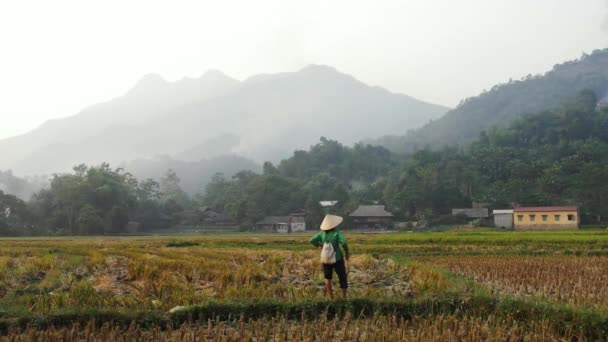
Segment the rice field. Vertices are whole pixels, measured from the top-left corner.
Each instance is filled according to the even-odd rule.
[[[308,244],[309,234],[278,235],[233,234],[182,236],[0,239],[0,341],[79,340],[107,341],[112,340],[222,340],[396,340],[497,340],[574,340],[597,339],[608,334],[608,233],[599,230],[568,232],[510,232],[476,231],[433,233],[346,234],[353,255],[347,266],[349,278],[349,300],[326,301],[318,250]]]
[[[407,320],[397,316],[379,316],[367,319],[353,319],[347,316],[340,320],[319,319],[304,321],[291,321],[284,318],[221,322],[194,323],[184,324],[176,328],[169,326],[165,328],[154,326],[148,329],[142,329],[135,325],[124,327],[108,324],[97,327],[93,321],[83,326],[76,324],[70,327],[52,328],[42,331],[38,329],[11,329],[5,339],[12,341],[53,341],[60,342],[83,341],[221,341],[412,341],[568,341],[582,338],[581,331],[569,331],[561,334],[554,331],[547,322],[539,322],[526,327],[514,321],[504,321],[491,316],[486,319],[450,316],[442,316],[422,318],[418,317]]]
[[[447,269],[455,274],[470,278],[487,287],[496,295],[509,295],[521,297],[537,297],[575,305],[584,305],[604,308],[608,306],[608,257],[560,255],[544,256],[509,256],[469,256],[422,258],[416,258],[417,261],[430,263]]]
[[[41,242],[28,243],[16,242],[10,247],[0,249],[0,304],[16,307],[31,313],[50,313],[62,310],[82,308],[110,310],[148,310],[167,311],[177,306],[185,306],[212,300],[268,299],[290,301],[324,298],[324,286],[317,253],[311,246],[309,251],[296,252],[284,250],[256,250],[244,248],[227,248],[207,247],[195,244],[176,247],[164,240],[151,241],[109,240],[102,239],[94,243],[87,241],[57,241],[49,247],[49,243]],[[354,256],[348,264],[352,296],[364,297],[403,298],[410,293],[407,269],[390,259],[363,254]]]

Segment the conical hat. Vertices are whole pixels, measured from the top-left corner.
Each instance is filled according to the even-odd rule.
[[[320,229],[324,231],[330,230],[336,227],[341,223],[342,223],[343,219],[342,217],[334,215],[328,215],[330,214],[326,215],[322,223],[321,224]]]

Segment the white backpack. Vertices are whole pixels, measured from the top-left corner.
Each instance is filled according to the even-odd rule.
[[[335,264],[336,262],[336,257],[334,248],[331,242],[324,242],[321,252],[321,263],[324,264]]]

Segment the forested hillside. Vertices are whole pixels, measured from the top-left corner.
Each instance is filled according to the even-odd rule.
[[[396,163],[392,154],[382,147],[358,145],[352,148],[344,146],[337,142],[323,138],[308,151],[296,151],[292,157],[275,166],[268,162],[264,164],[262,174],[247,170],[239,172],[233,176],[216,173],[207,187],[191,196],[184,189],[185,183],[173,169],[169,169],[158,181],[150,178],[137,178],[122,168],[112,169],[108,163],[91,167],[84,165],[75,166],[72,173],[53,176],[47,188],[35,194],[31,200],[26,202],[11,195],[0,193],[0,235],[63,234],[71,235],[114,234],[127,232],[127,224],[131,221],[138,222],[140,231],[200,225],[196,211],[203,206],[208,206],[227,213],[244,229],[250,228],[255,221],[267,215],[283,214],[295,209],[306,207],[311,221],[318,222],[322,216],[318,201],[329,198],[339,200],[341,204],[334,209],[344,214],[365,197],[364,189],[387,173]],[[187,169],[192,168],[194,164],[181,164],[169,159],[166,165]],[[190,170],[189,179],[194,182],[196,171],[203,176],[207,172],[203,169]],[[147,167],[143,165],[132,164],[135,169]]]
[[[603,224],[607,222],[608,164],[608,109],[599,108],[593,90],[582,91],[574,100],[555,109],[525,116],[506,128],[495,128],[481,133],[479,139],[467,147],[451,147],[440,150],[424,149],[406,158],[390,152],[382,147],[359,144],[351,148],[324,137],[307,151],[297,151],[289,158],[276,165],[266,162],[261,173],[242,171],[231,177],[216,173],[206,188],[191,197],[183,190],[176,172],[170,169],[158,183],[152,179],[138,180],[124,169],[112,169],[107,163],[97,167],[77,166],[72,174],[54,175],[48,188],[39,192],[27,203],[13,196],[0,193],[0,234],[106,234],[125,233],[128,221],[139,221],[142,230],[199,225],[191,213],[204,205],[228,214],[244,229],[249,229],[258,220],[267,215],[284,215],[296,209],[305,208],[309,225],[318,224],[323,214],[318,202],[322,200],[336,200],[340,203],[331,211],[345,216],[359,204],[381,202],[400,219],[434,222],[450,214],[450,208],[468,206],[473,202],[488,202],[495,208],[508,208],[519,205],[578,205],[583,224]]]
[[[352,149],[325,139],[308,152],[299,151],[276,168],[270,164],[265,165],[263,175],[242,174],[231,180],[220,178],[213,181],[202,198],[203,203],[229,211],[241,221],[250,223],[261,216],[271,214],[283,214],[305,202],[311,221],[315,220],[319,209],[315,203],[322,199],[339,200],[341,204],[334,210],[340,214],[346,214],[360,203],[370,203],[375,200],[385,203],[388,209],[402,219],[427,220],[449,215],[451,208],[469,206],[473,202],[489,202],[494,208],[510,208],[517,205],[557,205],[570,204],[580,206],[583,223],[593,224],[604,223],[608,214],[605,196],[608,188],[608,111],[596,109],[597,97],[589,90],[581,93],[574,99],[556,109],[526,116],[518,120],[507,128],[495,128],[481,134],[478,140],[468,147],[451,147],[440,150],[424,149],[407,158],[399,157],[381,148],[359,145]]]
[[[372,142],[386,147],[397,153],[410,153],[427,146],[438,148],[455,144],[469,143],[475,140],[481,131],[496,127],[507,127],[516,120],[524,115],[558,107],[561,103],[576,96],[577,93],[585,89],[593,90],[600,99],[607,95],[608,87],[608,49],[594,51],[591,55],[584,54],[580,59],[555,65],[553,69],[544,74],[528,75],[518,80],[510,80],[503,84],[499,84],[475,97],[464,99],[456,108],[421,128],[399,135],[387,136]]]
[[[406,216],[409,210],[418,214],[436,215],[447,212],[452,207],[459,206],[471,201],[488,202],[498,208],[509,208],[515,205],[557,205],[570,204],[580,206],[583,223],[604,223],[608,214],[606,200],[608,169],[608,111],[596,109],[596,98],[592,91],[584,91],[573,101],[563,105],[557,109],[527,116],[515,122],[508,128],[497,128],[481,134],[479,139],[467,149],[448,148],[438,151],[422,150],[412,156],[405,167],[392,172],[384,189],[384,199],[392,209]]]
[[[321,138],[320,142],[307,151],[296,151],[291,158],[284,160],[276,167],[268,162],[264,164],[263,174],[259,175],[251,172],[241,172],[232,179],[227,179],[219,175],[208,185],[206,192],[199,197],[199,201],[205,205],[224,210],[247,227],[267,215],[283,215],[295,209],[306,208],[309,223],[318,223],[321,218],[321,209],[318,202],[322,200],[337,200],[338,204],[332,210],[339,214],[346,215],[360,203],[380,199],[380,193],[371,191],[375,184],[381,183],[384,176],[398,164],[395,158],[386,148],[359,144],[351,148],[343,145],[336,141]]]

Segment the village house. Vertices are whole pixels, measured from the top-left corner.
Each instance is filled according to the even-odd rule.
[[[305,217],[305,210],[303,209],[299,209],[289,214],[290,220],[289,232],[305,232],[306,228]]]
[[[301,232],[305,232],[306,228],[305,218],[305,214],[303,210],[298,210],[293,212],[287,216],[268,216],[261,220],[257,222],[255,227],[258,232],[287,233]]]
[[[514,210],[512,209],[495,209],[497,210],[493,210],[494,226],[498,228],[512,228],[513,226],[513,216]]]
[[[570,229],[579,227],[580,219],[578,208],[575,206],[551,206],[549,207],[525,207],[515,208],[513,213],[515,229],[537,229],[541,230],[562,229]]]
[[[289,216],[266,216],[261,220],[256,223],[255,227],[257,232],[270,232],[274,233],[277,232],[288,231],[289,221]]]
[[[351,217],[354,230],[355,229],[387,229],[392,223],[393,216],[390,212],[386,211],[384,205],[361,205],[349,215]]]

